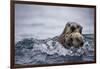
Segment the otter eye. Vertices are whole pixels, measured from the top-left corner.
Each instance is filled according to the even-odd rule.
[[[79,24],[78,26],[77,24],[77,28],[80,28]]]
[[[70,27],[70,23],[67,23],[66,26]]]

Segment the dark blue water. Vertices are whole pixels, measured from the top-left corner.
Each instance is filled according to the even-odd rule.
[[[73,51],[77,49],[74,48],[66,49],[60,44],[56,41],[56,39],[57,37],[47,39],[43,40],[39,40],[32,38],[22,39],[24,40],[19,41],[16,43],[15,52],[16,56],[15,54],[15,64],[23,64],[21,65],[26,64],[55,64],[64,63],[77,62],[92,61],[94,61],[94,44],[93,40],[94,40],[93,34],[85,34],[84,36],[85,42],[83,47],[78,49],[77,50],[76,52]]]

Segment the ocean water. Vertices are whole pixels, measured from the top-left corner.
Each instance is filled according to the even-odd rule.
[[[58,41],[57,43],[57,36],[55,37],[41,40],[33,38],[29,38],[23,39],[17,42],[16,41],[15,48],[15,64],[17,64],[26,65],[24,64],[29,65],[35,64],[33,65],[40,64],[53,64],[66,63],[79,62],[90,61],[94,61],[94,35],[92,34],[84,34],[84,38],[85,42],[83,47],[81,48],[74,48],[72,47],[68,49],[64,48]]]

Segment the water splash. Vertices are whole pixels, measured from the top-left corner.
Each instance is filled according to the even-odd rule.
[[[83,47],[79,48],[76,48],[72,47],[68,49],[65,48],[58,42],[56,40],[57,37],[53,37],[55,38],[51,38],[44,40],[39,40],[32,38],[27,39],[23,39],[22,41],[17,42],[16,46],[15,50],[16,49],[15,63],[18,64],[52,64],[57,63],[55,64],[60,63],[68,62],[83,61],[93,61],[93,53],[94,49],[89,42],[90,39],[86,40]]]

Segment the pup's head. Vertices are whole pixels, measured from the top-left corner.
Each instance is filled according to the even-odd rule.
[[[76,48],[82,47],[84,43],[84,39],[82,35],[83,34],[81,34],[78,32],[74,32],[72,33],[68,36],[66,37],[65,35],[65,46],[69,46],[72,47],[72,46]]]

